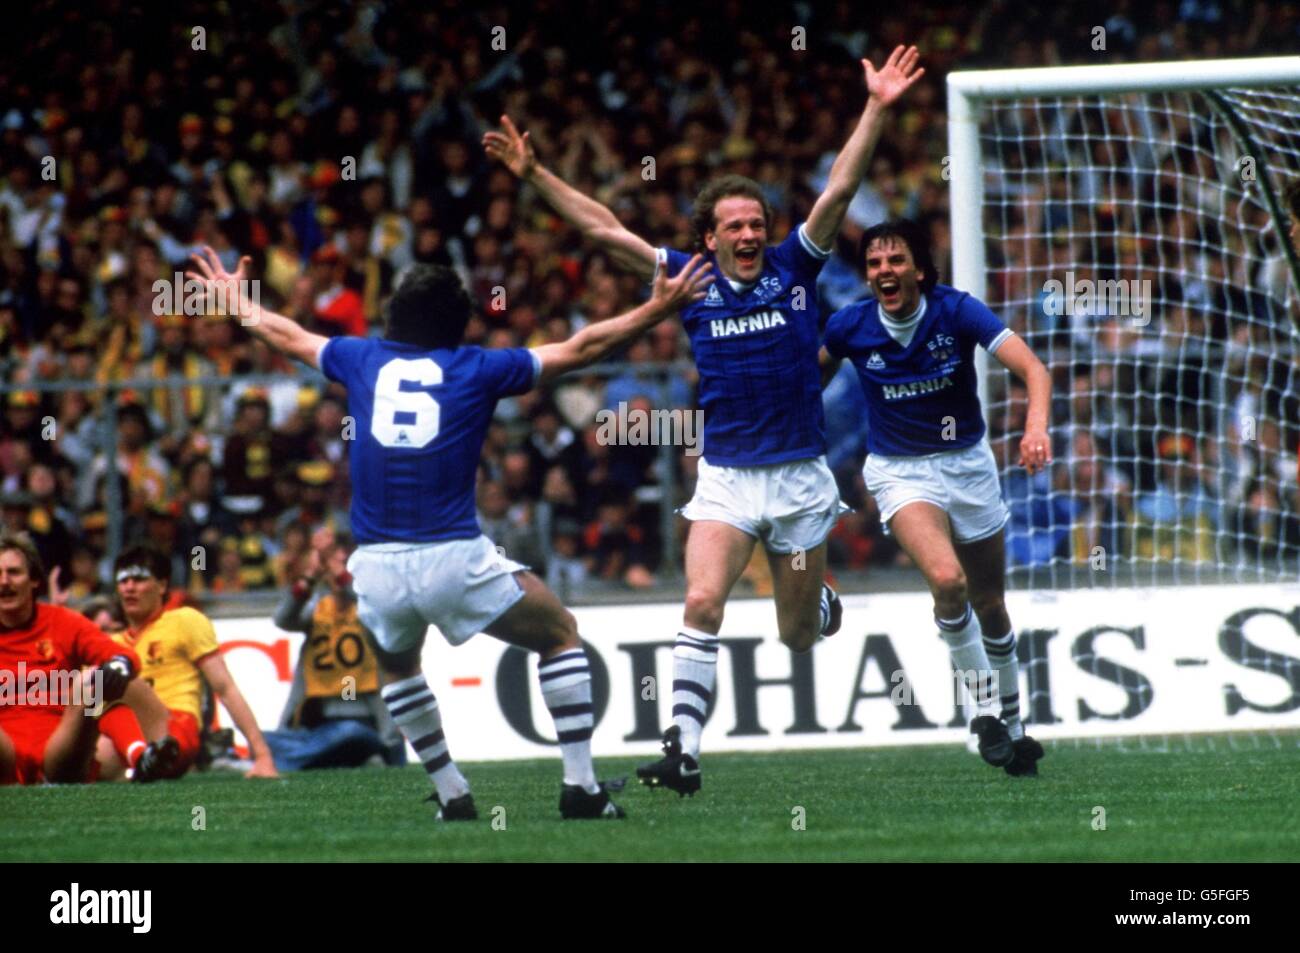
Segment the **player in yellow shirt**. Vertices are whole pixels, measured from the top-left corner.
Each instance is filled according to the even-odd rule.
[[[176,745],[163,743],[173,763],[162,777],[179,778],[194,762],[201,746],[201,680],[205,679],[248,742],[254,765],[245,777],[277,778],[271,752],[246,702],[222,658],[212,624],[204,615],[191,607],[166,608],[165,601],[170,580],[170,560],[154,547],[142,545],[128,548],[115,560],[115,585],[129,628],[113,637],[136,651],[142,662],[141,676],[169,711],[165,733]],[[102,777],[120,775],[124,770],[116,738],[102,736],[97,751]],[[142,725],[151,723],[144,712],[138,712]]]

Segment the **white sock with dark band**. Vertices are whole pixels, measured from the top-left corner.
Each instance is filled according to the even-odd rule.
[[[381,696],[394,722],[415,750],[436,788],[440,800],[444,806],[451,800],[469,793],[469,785],[451,758],[442,728],[438,704],[423,675],[417,675],[382,687]]]
[[[984,637],[983,642],[989,662],[998,674],[998,683],[1001,702],[1001,715],[1013,740],[1023,737],[1024,731],[1020,714],[1019,674],[1014,629],[999,638]]]
[[[584,649],[580,646],[540,662],[538,675],[544,701],[553,718],[561,750],[565,785],[576,785],[593,794],[600,790],[595,774],[591,751],[591,739],[594,726],[594,714],[590,668]]]
[[[715,690],[719,636],[684,626],[678,633],[673,654],[673,721],[681,730],[683,752],[697,758],[700,750],[702,729]]]
[[[962,615],[955,619],[936,619],[942,638],[947,642],[954,669],[961,674],[980,715],[999,716],[999,704],[997,685],[1000,679],[995,679],[985,649],[978,620],[968,603]]]

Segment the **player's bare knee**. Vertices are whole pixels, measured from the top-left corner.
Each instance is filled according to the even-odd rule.
[[[723,617],[723,600],[715,594],[704,590],[689,590],[686,597],[684,614],[687,625],[706,632],[716,633],[720,628]]]
[[[967,601],[967,582],[964,572],[957,566],[942,568],[931,575],[930,584],[937,607],[948,612],[953,608],[960,609]]]
[[[802,654],[811,650],[815,644],[820,633],[818,624],[812,625],[801,625],[788,631],[780,632],[780,641],[795,653]]]
[[[788,648],[798,653],[809,651],[815,644],[821,632],[822,621],[819,600],[810,602],[806,607],[800,607],[797,612],[788,612],[778,617],[779,638]]]

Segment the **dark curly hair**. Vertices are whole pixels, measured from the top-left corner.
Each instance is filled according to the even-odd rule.
[[[895,239],[904,243],[910,250],[914,263],[923,276],[919,284],[922,293],[928,293],[934,288],[938,281],[937,271],[933,261],[926,232],[919,224],[907,219],[898,219],[880,223],[864,231],[859,242],[858,251],[858,264],[865,272],[865,261],[868,248],[877,240]]]
[[[770,228],[772,216],[772,209],[759,184],[750,178],[736,174],[727,174],[711,181],[700,191],[694,202],[691,217],[691,223],[698,251],[706,251],[704,239],[705,233],[714,230],[716,225],[715,206],[721,199],[736,196],[750,198],[759,202],[763,211],[765,225]]]
[[[454,348],[460,344],[472,312],[472,302],[457,273],[448,266],[418,263],[411,266],[401,278],[388,304],[385,337],[390,340],[419,346],[427,349]]]

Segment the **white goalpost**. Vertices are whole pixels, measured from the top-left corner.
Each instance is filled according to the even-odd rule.
[[[1049,475],[1031,480],[1015,467],[1014,443],[1024,398],[982,351],[981,396],[1013,519],[1007,530],[1010,585],[1021,590],[1300,580],[1300,502],[1297,498],[1297,444],[1300,440],[1300,265],[1288,242],[1283,190],[1300,176],[1300,56],[1256,59],[960,72],[948,75],[949,164],[954,286],[986,301],[1054,370],[1053,434],[1057,463]]]
[[[979,350],[981,398],[1012,519],[1007,528],[1008,584],[1018,625],[1024,707],[1033,732],[1046,736],[1117,740],[1117,750],[1160,751],[1186,744],[1217,750],[1213,732],[1253,731],[1242,743],[1295,745],[1300,719],[1300,264],[1289,242],[1284,190],[1300,177],[1300,57],[950,73],[947,86],[953,285],[982,299],[1047,362],[1055,380],[1051,427],[1056,462],[1048,473],[1030,479],[1015,463],[1026,398],[1002,367]]]

